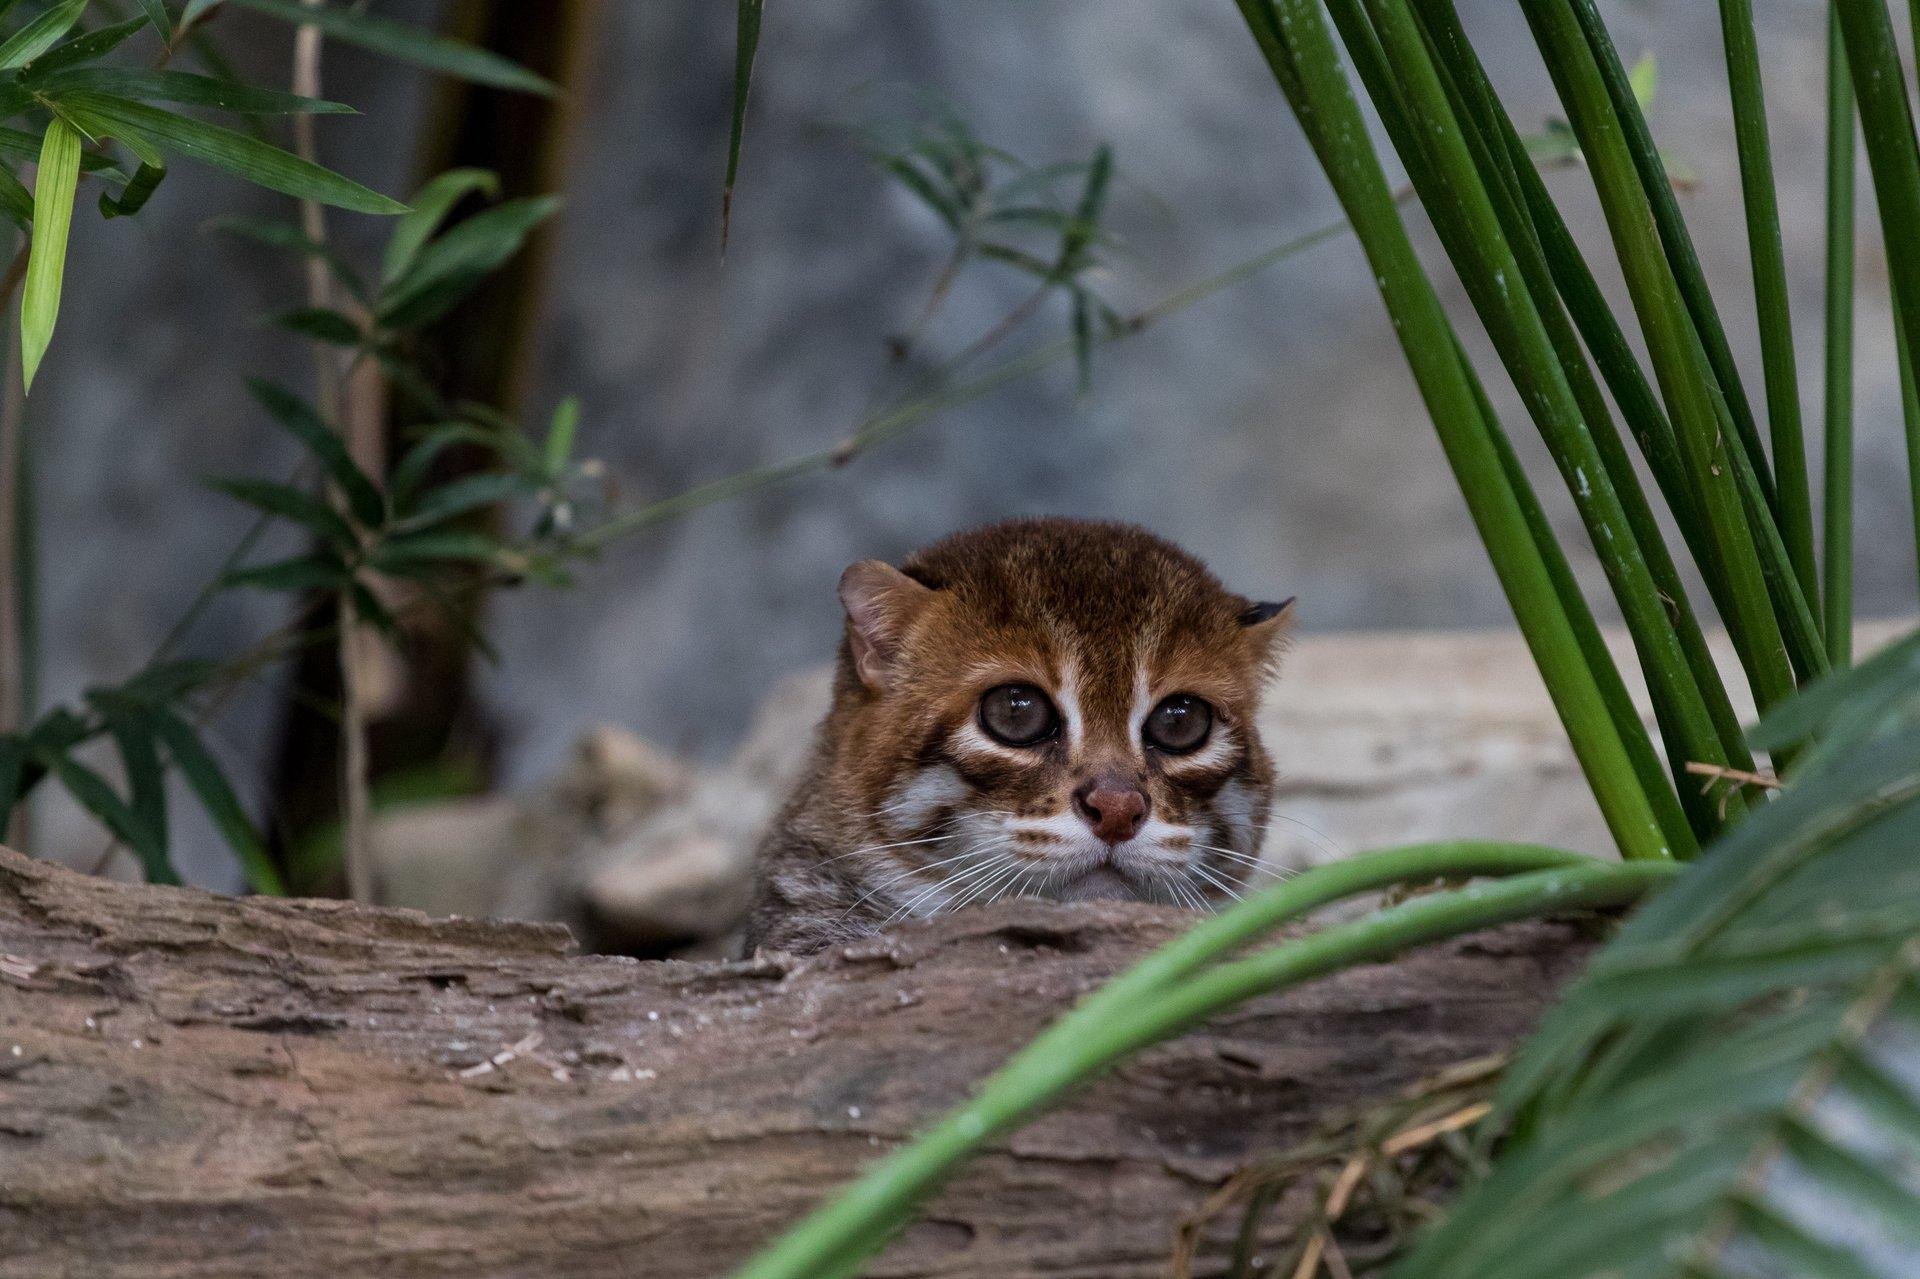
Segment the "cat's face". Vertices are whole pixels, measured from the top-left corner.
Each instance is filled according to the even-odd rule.
[[[870,560],[850,568],[841,585],[850,620],[841,689],[859,803],[866,805],[876,895],[904,918],[1017,894],[1074,901],[1115,896],[1198,906],[1234,892],[1254,867],[1271,797],[1272,771],[1253,722],[1285,609],[1230,594],[1193,558],[1137,529],[1063,521],[1035,521],[991,527],[941,544],[909,561],[904,572]]]

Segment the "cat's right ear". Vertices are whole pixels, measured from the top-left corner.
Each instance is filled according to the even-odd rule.
[[[861,681],[876,692],[888,687],[902,641],[912,620],[934,592],[887,563],[877,560],[864,560],[851,565],[841,576],[837,592],[848,616],[848,631],[854,664]]]

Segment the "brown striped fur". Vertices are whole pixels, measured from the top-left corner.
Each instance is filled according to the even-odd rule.
[[[1272,793],[1272,767],[1254,726],[1257,704],[1277,658],[1288,610],[1228,592],[1195,557],[1134,526],[1064,519],[1010,521],[960,533],[911,556],[899,570],[870,560],[851,566],[840,584],[848,615],[830,708],[809,766],[760,849],[759,881],[748,929],[748,947],[804,952],[871,933],[888,923],[1014,894],[1069,900],[1119,896],[1202,907],[1237,889],[1255,863]],[[1053,739],[1022,747],[997,740],[982,719],[982,695],[1008,683],[1037,686],[1059,710]],[[1213,728],[1201,747],[1179,755],[1151,746],[1141,726],[1147,713],[1174,693],[1202,699],[1212,708]],[[1114,795],[1124,797],[1139,827],[1095,822]]]

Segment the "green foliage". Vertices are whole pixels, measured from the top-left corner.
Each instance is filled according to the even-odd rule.
[[[1920,781],[1920,636],[1912,636],[1861,668],[1827,680],[1762,723],[1756,744],[1807,749],[1799,776],[1781,799],[1754,815],[1616,937],[1546,1021],[1504,1081],[1504,1108],[1519,1117],[1519,1133],[1494,1170],[1404,1264],[1400,1273],[1431,1279],[1498,1274],[1503,1277],[1744,1273],[1820,1276],[1909,1275],[1920,1262],[1920,1186],[1911,1159],[1920,1137]]]
[[[931,94],[920,94],[917,114],[882,121],[859,132],[862,147],[872,161],[949,229],[953,241],[914,327],[895,342],[895,359],[905,358],[961,273],[972,263],[982,261],[1002,265],[1034,281],[1037,291],[987,336],[996,340],[1031,314],[1045,298],[1057,292],[1068,298],[1070,334],[1082,391],[1090,386],[1093,347],[1123,332],[1126,321],[1093,289],[1091,280],[1107,268],[1106,256],[1120,245],[1103,227],[1113,174],[1112,149],[1102,144],[1088,160],[1032,166],[1006,150],[984,143],[952,107]],[[1069,204],[1064,190],[1078,184]],[[978,352],[969,349],[958,363]]]
[[[419,212],[281,148],[258,134],[215,125],[154,103],[222,111],[249,118],[351,112],[348,106],[237,82],[199,30],[221,1],[191,0],[175,20],[159,0],[144,3],[142,15],[88,30],[86,0],[37,5],[0,36],[0,118],[16,123],[0,126],[0,212],[29,233],[20,313],[25,375],[30,385],[53,336],[78,185],[86,176],[119,186],[100,195],[102,217],[135,216],[159,187],[174,157],[205,163],[293,197],[360,211],[400,214],[377,292],[333,251],[289,224],[252,221],[232,228],[296,254],[318,256],[369,314],[305,308],[278,317],[284,326],[378,359],[431,402],[431,387],[407,356],[409,333],[445,313],[523,245],[526,235],[554,208],[550,201],[514,201],[447,228],[446,218],[459,198],[496,189],[492,175],[455,174],[427,186]],[[415,445],[408,489],[396,500],[350,459],[334,424],[286,388],[258,381],[252,387],[270,420],[297,440],[320,487],[247,477],[216,480],[216,488],[260,512],[260,522],[175,631],[182,631],[216,591],[242,586],[286,591],[345,590],[375,625],[398,624],[374,591],[375,564],[440,590],[433,578],[452,564],[476,565],[501,579],[565,576],[552,566],[581,469],[529,465],[467,482],[440,483],[425,463],[439,445]],[[89,689],[78,705],[55,707],[0,740],[0,820],[51,776],[160,882],[177,882],[169,847],[166,778],[173,770],[211,818],[256,891],[286,891],[260,831],[196,727],[221,689],[284,653],[271,645],[226,663],[171,661],[171,638],[148,665],[117,687]],[[263,3],[248,6],[423,68],[507,87],[549,93],[547,82],[482,50],[343,9]],[[536,508],[537,532],[511,539],[466,526],[482,504],[523,498]],[[311,550],[274,562],[244,562],[262,525],[286,520],[313,536]],[[519,459],[526,442],[500,443],[519,428],[474,408],[466,420],[468,446]],[[119,63],[104,62],[149,27],[164,41],[158,53]],[[80,755],[100,738],[112,743],[124,789]],[[165,67],[177,50],[200,56],[207,74]],[[31,193],[13,168],[25,160],[37,162]],[[0,31],[14,6],[0,3]]]

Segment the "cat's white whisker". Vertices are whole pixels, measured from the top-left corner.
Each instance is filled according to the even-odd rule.
[[[1013,862],[1014,858],[1006,852],[997,852],[980,864],[964,867],[959,871],[924,889],[906,902],[884,921],[890,924],[896,920],[912,917],[921,902],[937,897],[941,893]],[[975,853],[987,851],[976,849]],[[940,909],[936,905],[934,914]]]
[[[1329,836],[1315,827],[1301,820],[1279,812],[1270,812],[1269,820],[1278,820],[1305,832],[1311,837],[1307,842],[1311,843],[1321,852],[1333,859],[1341,859],[1348,855]]]
[[[1223,878],[1200,863],[1192,863],[1186,869],[1192,874],[1196,875],[1237,902],[1244,899],[1241,893]]]

